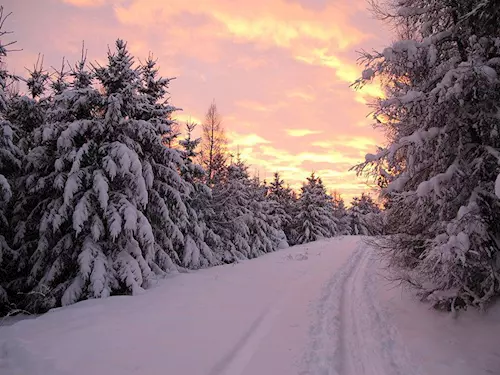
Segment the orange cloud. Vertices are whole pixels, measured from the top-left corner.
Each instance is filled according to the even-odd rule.
[[[255,111],[262,112],[270,112],[274,111],[279,108],[286,106],[286,103],[279,101],[281,102],[275,103],[261,103],[256,101],[250,100],[240,100],[235,103],[237,106]]]
[[[359,150],[373,150],[376,146],[377,143],[375,139],[367,137],[353,136],[348,136],[344,135],[335,138],[334,140],[326,141],[317,141],[312,143],[313,146],[317,146],[323,148],[328,148],[326,149],[334,148],[338,146],[344,146]]]
[[[329,53],[327,48],[320,48],[306,51],[306,54],[300,55],[296,55],[295,59],[302,62],[313,65],[325,66],[334,69],[337,78],[349,84],[353,83],[357,79],[361,76],[361,68],[355,64],[343,61],[334,55]],[[363,105],[367,103],[363,96],[368,96],[377,98],[384,96],[382,91],[379,85],[375,83],[371,83],[366,85],[358,91],[362,96],[356,96],[356,100],[360,101]]]
[[[232,131],[229,131],[227,134],[229,141],[229,148],[232,149],[239,147],[253,146],[263,144],[267,144],[271,143],[271,142],[256,134],[243,134]]]
[[[353,165],[359,161],[359,158],[347,157],[342,153],[331,150],[322,153],[304,152],[297,154],[293,154],[287,150],[278,148],[269,143],[258,143],[245,147],[240,146],[239,151],[244,160],[248,162],[251,167],[250,170],[264,179],[270,179],[275,170],[279,172],[286,182],[290,184],[293,189],[299,191],[302,184],[313,171],[321,177],[328,189],[341,191],[344,198],[348,203],[355,196],[367,190],[368,186],[356,177],[355,173],[349,171],[347,166]],[[328,168],[309,168],[312,166],[323,164],[328,165]],[[239,135],[244,138],[244,135]]]
[[[174,118],[179,124],[190,123],[195,123],[201,125],[204,121],[194,115],[189,114],[178,111],[174,114]]]
[[[289,47],[298,40],[309,39],[325,42],[333,41],[341,50],[358,42],[366,37],[359,29],[349,24],[347,17],[357,9],[341,3],[328,4],[321,12],[305,7],[298,3],[285,0],[256,0],[249,6],[242,6],[241,2],[229,0],[208,0],[198,3],[194,7],[192,3],[181,0],[171,0],[167,2],[160,0],[151,0],[147,2],[132,0],[129,4],[123,5],[116,8],[117,17],[122,23],[143,25],[152,21],[159,22],[185,12],[196,14],[206,14],[225,27],[225,33],[222,37],[232,36],[244,40],[255,41],[285,47]]]
[[[311,102],[315,100],[316,96],[314,94],[307,92],[305,92],[299,89],[293,91],[286,93],[286,94],[288,98],[298,98],[307,102]]]
[[[349,16],[359,10],[356,2],[347,5],[342,2],[326,3],[322,10],[316,10],[288,0],[255,0],[250,7],[244,6],[238,1],[226,0],[206,0],[198,3],[193,7],[191,3],[184,0],[151,0],[147,1],[131,0],[130,2],[115,6],[115,15],[123,25],[146,27],[159,27],[164,24],[167,28],[172,21],[186,14],[202,16],[205,22],[172,29],[173,38],[169,38],[169,43],[176,43],[177,38],[182,40],[187,53],[192,53],[199,57],[208,58],[213,57],[216,51],[202,52],[197,48],[187,47],[196,45],[206,49],[211,43],[199,43],[198,37],[205,38],[209,35],[216,39],[240,42],[251,42],[264,48],[276,47],[288,50],[296,60],[335,69],[337,77],[345,82],[351,83],[359,77],[360,69],[354,64],[347,64],[335,55],[370,37],[349,21]],[[380,96],[376,86],[368,86],[362,90],[365,95]],[[92,0],[69,0],[86,2]],[[99,2],[104,0],[94,0]]]
[[[306,129],[285,129],[285,130],[289,136],[296,137],[301,137],[309,135],[318,134],[322,133],[321,131]]]

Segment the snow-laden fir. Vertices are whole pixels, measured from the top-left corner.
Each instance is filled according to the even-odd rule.
[[[466,1],[402,0],[384,8],[379,4],[376,8],[378,15],[392,21],[401,38],[380,52],[362,54],[366,69],[358,85],[377,78],[382,83],[386,97],[374,103],[374,116],[377,126],[386,131],[390,144],[375,155],[367,155],[366,161],[357,171],[369,170],[376,175],[386,200],[385,229],[391,236],[378,244],[399,272],[395,277],[406,281],[418,289],[423,297],[436,305],[450,309],[472,305],[483,307],[500,291],[500,205],[495,185],[500,173],[499,101],[500,97],[500,30],[498,26],[500,7],[497,0]]]
[[[354,197],[351,203],[351,206],[347,215],[346,216],[350,228],[349,232],[358,235],[364,235],[373,236],[381,234],[383,230],[382,227],[383,226],[381,212],[379,208],[369,195],[364,193],[359,197]]]
[[[0,314],[8,312],[7,304],[8,300],[7,293],[4,288],[5,283],[10,281],[11,274],[10,270],[15,259],[15,254],[7,242],[6,236],[10,228],[11,202],[15,188],[12,183],[15,172],[19,170],[21,166],[22,153],[15,143],[15,138],[13,125],[7,120],[8,100],[6,91],[9,77],[9,73],[5,70],[5,63],[4,59],[7,55],[8,44],[0,42]],[[0,9],[0,20],[4,19],[3,14],[3,9]],[[0,37],[4,37],[5,31],[0,30]]]
[[[295,232],[297,237],[293,243],[301,244],[325,238],[332,237],[338,232],[337,219],[334,213],[332,198],[328,195],[321,179],[313,173],[307,178],[307,182],[302,185],[300,197],[297,202],[297,214],[294,220]]]

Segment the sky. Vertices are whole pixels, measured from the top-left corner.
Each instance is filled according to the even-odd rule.
[[[389,30],[369,13],[366,0],[68,0],[8,0],[3,3],[6,12],[13,12],[4,26],[15,33],[11,37],[21,51],[11,53],[6,61],[11,71],[21,75],[36,62],[39,53],[44,55],[44,68],[61,67],[62,56],[73,65],[79,59],[84,40],[90,62],[105,62],[108,49],[118,37],[126,40],[133,55],[143,60],[151,53],[157,58],[163,77],[176,77],[170,87],[171,104],[184,109],[176,115],[180,122],[189,120],[201,123],[210,104],[214,99],[222,116],[231,151],[239,150],[242,156],[250,165],[250,172],[270,181],[277,170],[291,187],[298,188],[313,171],[322,178],[329,190],[338,190],[348,203],[353,196],[369,189],[364,178],[358,178],[348,169],[363,160],[365,155],[384,143],[383,135],[372,128],[367,103],[381,93],[375,84],[359,92],[348,86],[361,75],[362,67],[357,64],[358,50],[380,49],[390,41]]]

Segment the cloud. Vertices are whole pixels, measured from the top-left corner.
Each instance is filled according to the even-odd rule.
[[[227,133],[229,141],[229,147],[233,149],[237,147],[253,146],[258,145],[271,143],[271,142],[256,134],[243,134],[232,131]]]
[[[235,104],[240,107],[251,110],[261,112],[271,112],[286,106],[286,103],[281,101],[277,103],[261,103],[257,101],[251,100],[240,100],[235,103]]]
[[[323,132],[322,131],[306,129],[285,129],[286,133],[290,136],[295,137],[302,137],[315,134],[320,134]]]
[[[329,52],[328,48],[319,48],[317,49],[309,50],[304,54],[295,56],[296,60],[309,64],[323,66],[334,69],[338,79],[347,83],[351,84],[357,80],[361,75],[361,68],[355,64],[343,61],[338,57]],[[385,96],[384,95],[380,87],[377,83],[371,83],[356,91],[362,95],[362,97],[357,96],[356,99],[366,105],[366,102],[364,96],[374,97],[376,98]]]
[[[126,0],[62,0],[63,3],[69,4],[78,7],[100,7],[106,4],[113,5],[119,5],[125,1]]]
[[[319,147],[328,149],[333,148],[340,146],[347,147],[358,150],[365,150],[374,149],[376,146],[376,142],[373,138],[367,137],[357,136],[341,135],[329,140],[325,140],[312,142],[311,145]]]
[[[249,41],[257,41],[265,45],[276,45],[282,47],[289,47],[299,40],[309,39],[325,42],[334,41],[340,49],[344,49],[367,37],[355,27],[348,22],[349,15],[353,13],[354,8],[342,2],[330,3],[320,10],[306,7],[299,3],[290,2],[285,0],[254,0],[250,6],[243,6],[241,2],[230,0],[209,0],[198,2],[194,7],[192,3],[182,0],[170,0],[168,3],[162,0],[151,0],[147,2],[134,0],[127,4],[117,7],[116,12],[118,19],[122,22],[128,24],[147,24],[151,22],[159,22],[163,19],[166,23],[169,18],[176,17],[183,12],[188,12],[194,14],[207,14],[225,29],[225,34],[218,36],[229,37]]]
[[[132,0],[126,3],[115,6],[116,17],[124,25],[144,27],[161,30],[167,27],[174,38],[169,39],[169,43],[176,44],[176,40],[182,40],[186,53],[205,58],[213,57],[215,51],[202,52],[198,49],[213,49],[213,40],[227,40],[237,43],[251,43],[260,48],[280,48],[288,51],[291,56],[299,61],[328,67],[334,69],[338,78],[350,84],[360,76],[360,69],[353,63],[347,63],[337,55],[372,37],[350,22],[350,18],[356,14],[362,1],[354,1],[347,4],[342,1],[326,1],[320,6],[308,7],[307,3],[284,0],[255,0],[250,7],[242,6],[240,2],[229,0],[207,0],[198,2],[195,7],[184,0],[152,0],[146,1]],[[201,24],[191,22],[184,27],[175,27],[176,20],[187,18],[204,20]],[[363,88],[363,94],[374,96],[379,94],[376,87]],[[205,42],[201,44],[198,38],[202,38]],[[186,48],[195,44],[197,48]],[[73,0],[77,1],[93,1],[91,0]]]
[[[65,3],[79,7],[95,7],[102,6],[105,2],[107,0],[61,0]]]
[[[181,124],[188,123],[195,123],[201,125],[204,121],[194,115],[186,113],[180,111],[176,111],[173,117],[176,121]]]
[[[297,98],[307,102],[313,102],[316,98],[316,96],[312,93],[300,90],[301,89],[296,89],[285,94],[289,98]]]

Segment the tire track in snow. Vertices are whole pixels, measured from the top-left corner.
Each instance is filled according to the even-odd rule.
[[[258,350],[260,344],[266,337],[272,329],[275,322],[282,312],[284,301],[288,300],[295,292],[298,287],[307,282],[309,276],[307,272],[302,272],[299,277],[288,286],[285,291],[279,294],[277,299],[270,304],[250,326],[236,344],[231,351],[224,356],[212,369],[208,375],[239,375],[243,373],[255,354]],[[307,247],[304,253],[295,254],[295,257],[285,259],[299,261],[308,260]]]
[[[353,253],[342,268],[336,272],[323,288],[318,304],[315,306],[316,314],[316,318],[310,328],[310,341],[308,348],[302,360],[304,369],[298,374],[302,375],[339,375],[341,370],[341,354],[342,349],[340,345],[341,341],[339,338],[342,323],[341,318],[341,303],[343,291],[343,285],[354,269],[362,255],[362,251],[358,248]]]
[[[343,290],[343,297],[341,301],[342,316],[341,343],[342,350],[341,375],[414,375],[418,373],[411,361],[404,345],[398,338],[398,334],[378,302],[376,295],[375,288],[377,281],[375,277],[375,258],[368,248],[363,254],[354,272],[346,281]]]
[[[310,331],[310,345],[303,359],[304,369],[299,375],[415,375],[419,373],[410,360],[404,345],[397,339],[398,335],[376,300],[375,287],[374,260],[369,248],[360,243],[347,262],[330,280],[325,286],[318,304],[316,320],[312,325]]]
[[[208,375],[237,375],[242,373],[252,358],[260,343],[262,341],[272,328],[273,322],[280,313],[278,309],[272,307],[260,315],[253,323],[232,350],[220,361],[213,368]]]

